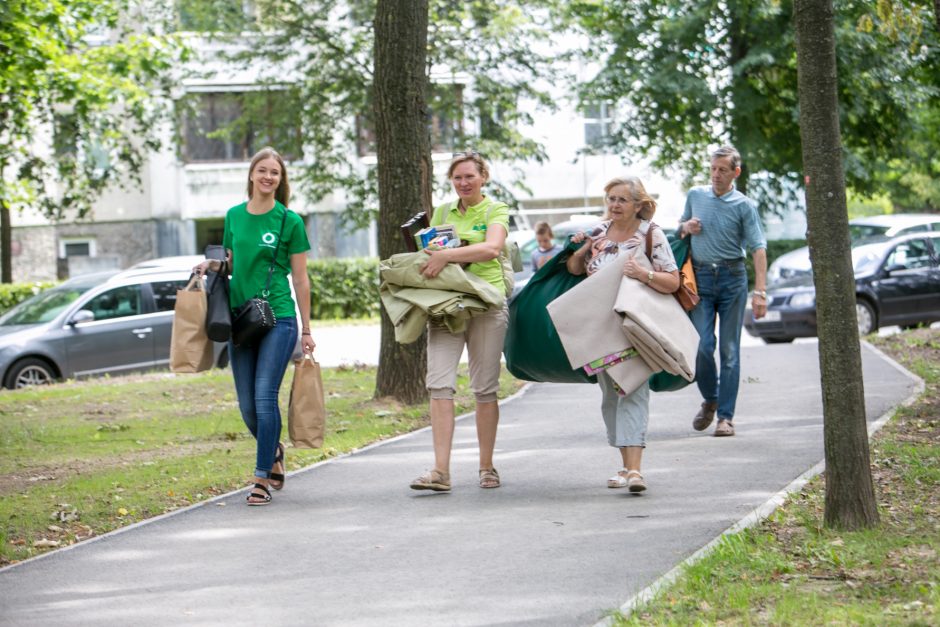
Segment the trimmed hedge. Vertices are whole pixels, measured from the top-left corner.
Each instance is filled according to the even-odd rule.
[[[0,284],[0,313],[5,312],[20,302],[56,284],[55,282],[31,282],[27,283],[22,283]]]
[[[339,319],[366,318],[378,316],[380,311],[379,290],[379,263],[377,258],[330,258],[308,261],[307,268],[311,286],[311,319]]]
[[[768,268],[775,259],[784,254],[791,251],[808,245],[806,239],[782,239],[780,240],[768,240],[767,245],[767,262]],[[752,256],[748,255],[746,261],[748,274],[749,288],[753,288],[754,284],[754,275],[753,260]]]

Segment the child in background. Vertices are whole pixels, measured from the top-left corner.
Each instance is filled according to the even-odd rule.
[[[537,250],[532,253],[531,258],[533,268],[533,272],[537,272],[545,263],[561,251],[562,247],[553,243],[553,233],[550,226],[547,222],[542,221],[537,223],[535,227],[536,240],[538,244]]]

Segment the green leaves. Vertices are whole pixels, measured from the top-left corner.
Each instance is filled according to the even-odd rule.
[[[168,116],[160,99],[169,96],[167,73],[183,55],[183,46],[173,38],[154,35],[146,28],[154,22],[136,22],[134,35],[117,28],[119,14],[134,22],[135,3],[125,0],[8,0],[0,13],[0,138],[0,169],[12,168],[16,175],[0,178],[0,205],[14,209],[30,207],[41,210],[49,219],[60,219],[69,211],[79,218],[87,213],[106,184],[131,185],[136,181],[146,150],[155,147],[155,127]],[[49,155],[50,134],[55,152]],[[65,127],[56,121],[67,119]]]

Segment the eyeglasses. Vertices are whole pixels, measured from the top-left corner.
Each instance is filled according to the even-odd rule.
[[[474,150],[466,150],[468,151],[457,152],[453,152],[452,155],[453,158],[462,157],[477,157],[481,156],[480,153]]]
[[[606,196],[605,200],[606,200],[607,204],[614,205],[625,205],[631,202],[629,199],[623,197],[617,196]]]

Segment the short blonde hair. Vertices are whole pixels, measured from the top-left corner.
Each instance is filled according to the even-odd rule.
[[[487,163],[478,152],[471,150],[464,151],[466,152],[455,153],[447,171],[448,180],[452,178],[455,168],[460,164],[464,162],[473,162],[479,174],[485,181],[489,181],[489,172]]]
[[[639,178],[634,176],[625,176],[611,179],[604,187],[605,195],[613,188],[622,185],[627,187],[630,191],[630,200],[641,207],[637,215],[643,220],[651,220],[655,212],[657,204],[655,200],[648,194]],[[609,219],[609,210],[605,214],[605,219]]]

